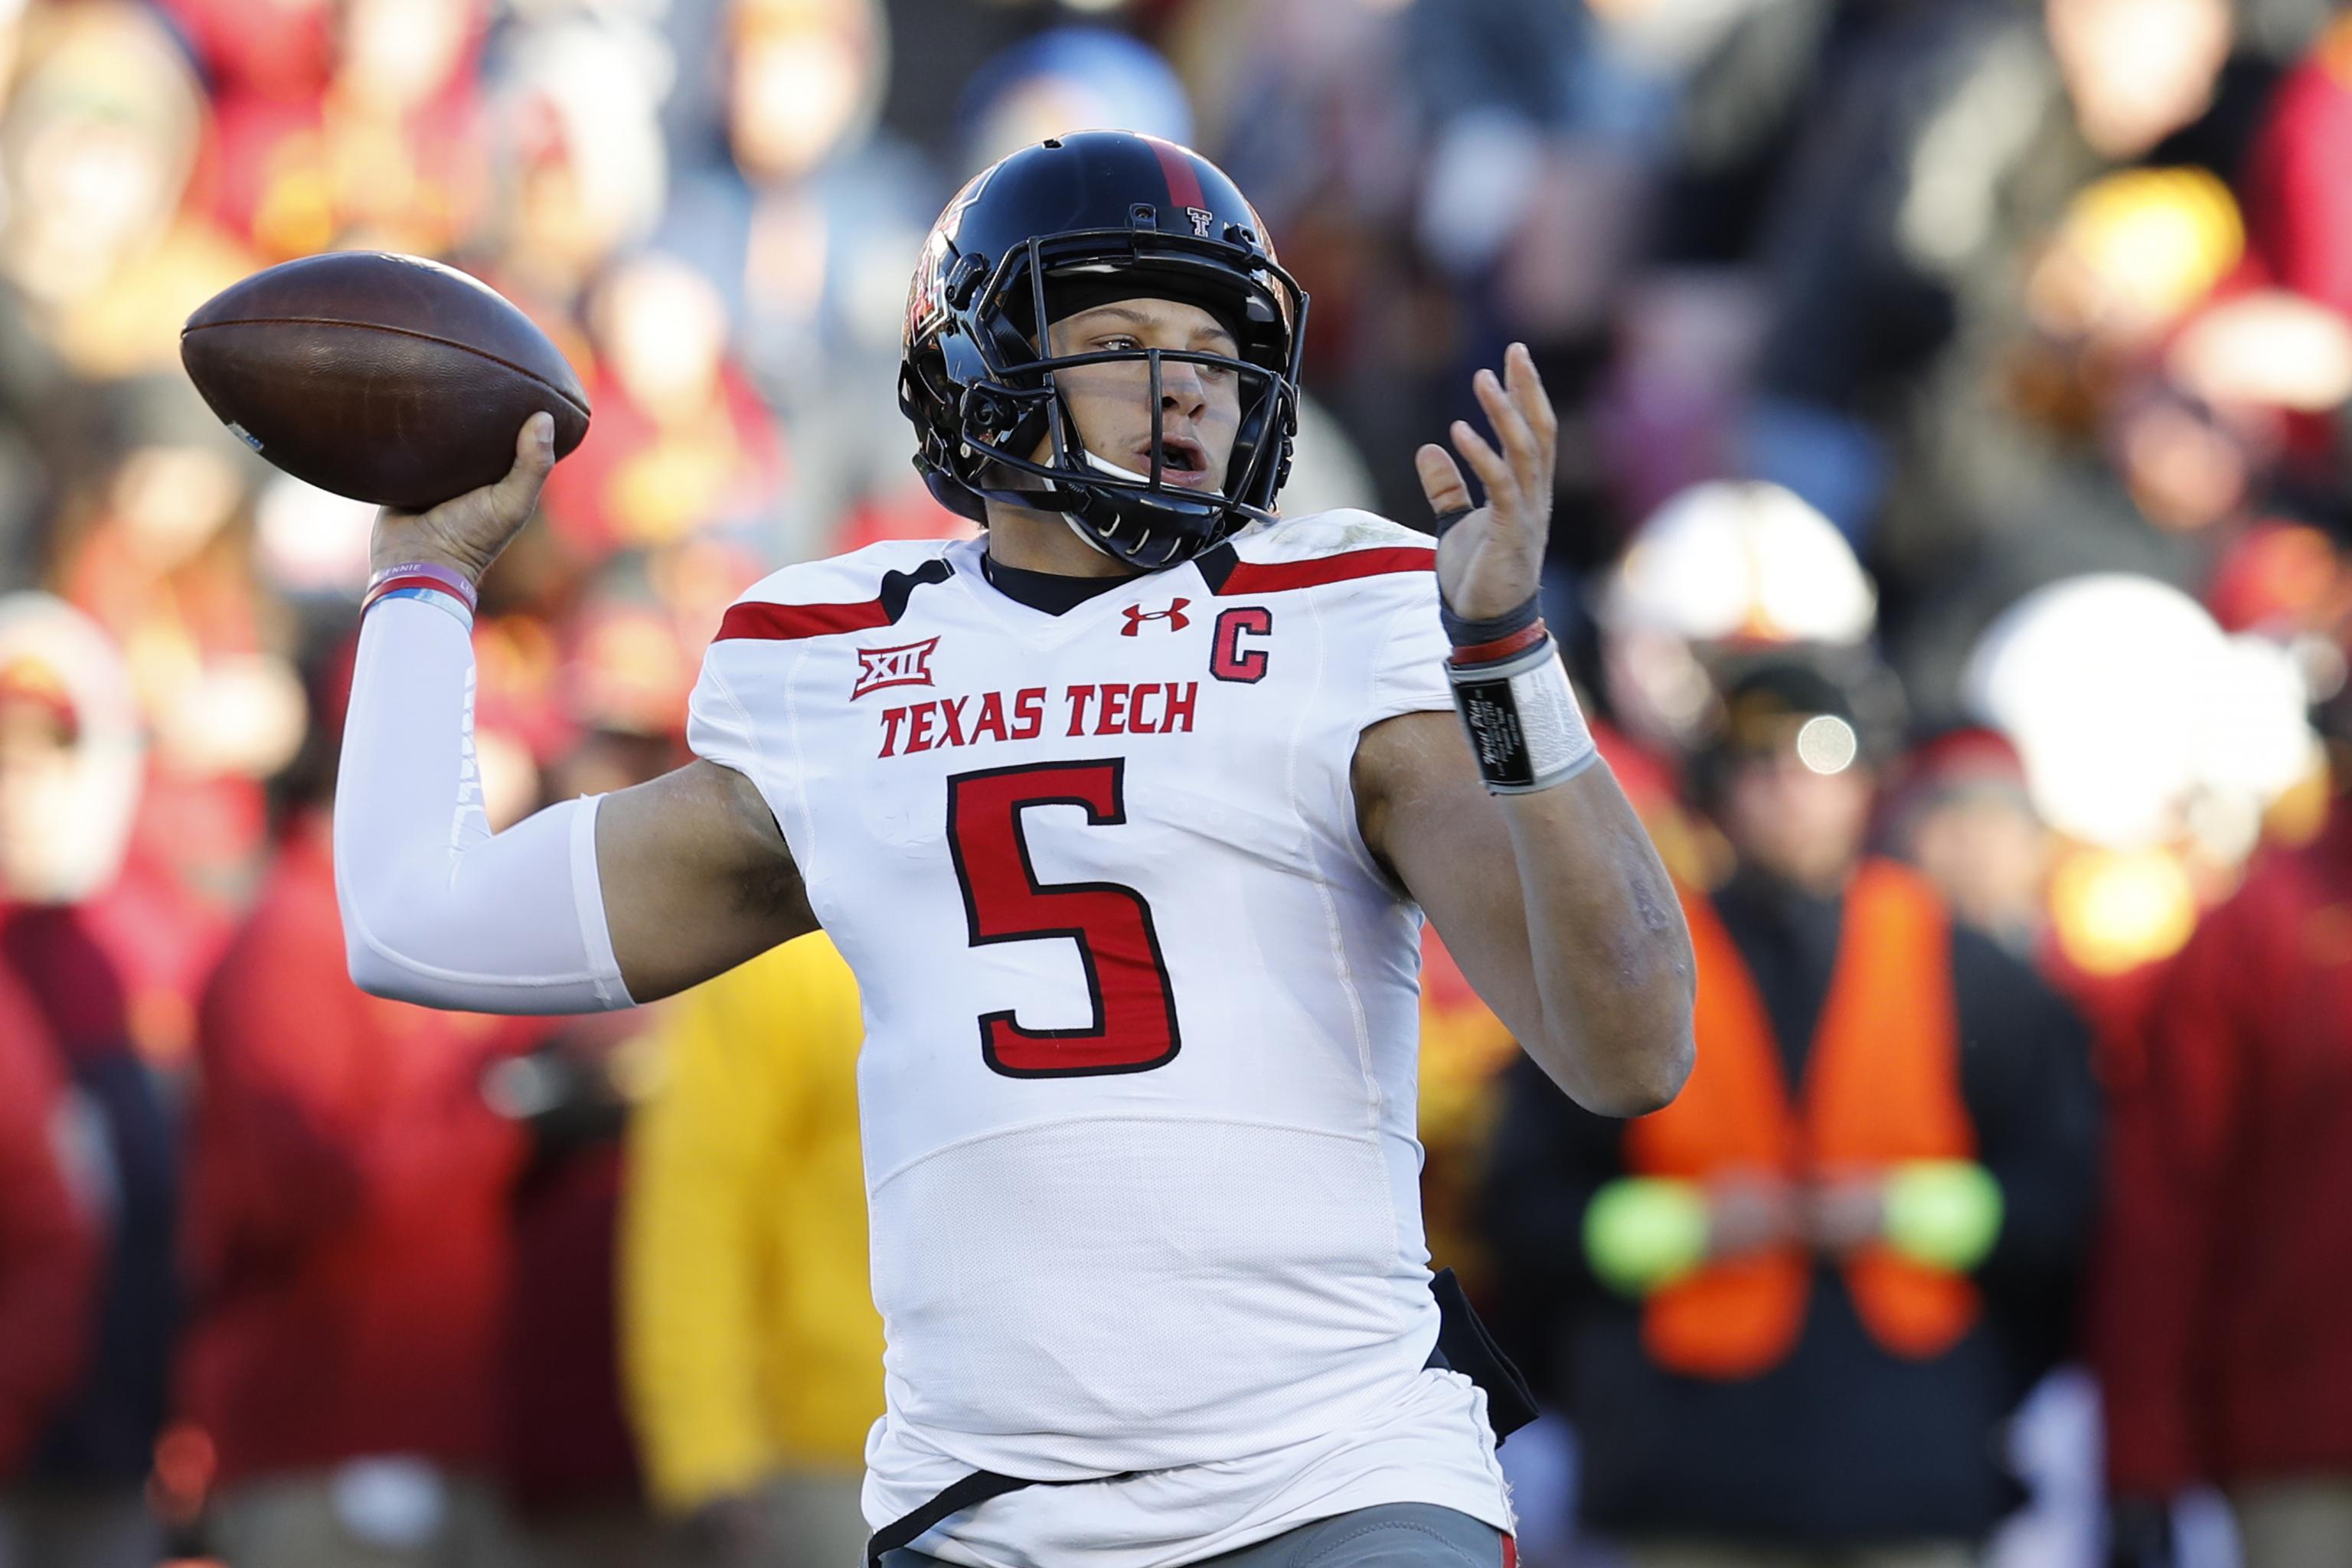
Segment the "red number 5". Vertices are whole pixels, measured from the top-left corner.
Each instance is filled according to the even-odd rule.
[[[973,946],[1062,938],[1076,942],[1093,1008],[1093,1023],[1087,1027],[1043,1030],[1024,1027],[1011,1007],[978,1018],[984,1058],[995,1071],[1016,1078],[1101,1075],[1150,1070],[1172,1059],[1181,1048],[1177,1015],[1150,910],[1142,896],[1130,887],[1110,882],[1039,883],[1032,862],[1022,812],[1030,807],[1057,804],[1082,806],[1093,826],[1124,824],[1123,758],[1014,766],[951,775],[948,781],[948,835]]]

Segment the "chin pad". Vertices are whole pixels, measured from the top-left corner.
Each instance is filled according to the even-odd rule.
[[[1090,452],[1084,452],[1084,459],[1089,467],[1117,478],[1147,484],[1150,481],[1148,473],[1139,472],[1111,462]]]

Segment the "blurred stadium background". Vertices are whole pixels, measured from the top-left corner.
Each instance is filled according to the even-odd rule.
[[[333,247],[415,251],[467,268],[526,308],[577,363],[595,424],[484,593],[479,749],[494,820],[672,766],[698,653],[732,595],[781,563],[962,527],[924,494],[892,395],[907,273],[945,195],[993,156],[1055,132],[1121,124],[1199,146],[1250,192],[1313,302],[1294,512],[1353,504],[1425,524],[1410,454],[1471,405],[1469,373],[1524,339],[1561,401],[1563,445],[1548,605],[1617,765],[1680,872],[1704,882],[1725,852],[1683,782],[1719,724],[1725,679],[1769,649],[1812,660],[1850,691],[1885,793],[1880,825],[1969,920],[2041,967],[2090,1019],[2110,1101],[2127,1103],[2166,965],[2261,854],[2312,841],[2329,814],[2352,592],[2352,23],[2331,0],[0,0],[0,1009],[19,1116],[5,1182],[64,1203],[0,1226],[0,1563],[126,1564],[202,1552],[223,1480],[332,1470],[342,1523],[404,1564],[474,1500],[512,1517],[521,1563],[824,1562],[727,1505],[769,1470],[849,1471],[877,1392],[856,1266],[818,1271],[844,1299],[804,1312],[848,1366],[772,1367],[754,1331],[664,1325],[744,1358],[739,1381],[824,1384],[806,1442],[746,1438],[716,1460],[649,1454],[648,1423],[710,1420],[629,1393],[632,1289],[615,1252],[645,1100],[674,1079],[679,1030],[656,1013],[558,1027],[416,1024],[427,1072],[367,1045],[409,1026],[352,1020],[318,833],[370,516],[262,466],[215,423],[177,370],[177,325],[207,295],[258,267]],[[1433,1246],[1495,1295],[1475,1196],[1510,1047],[1438,952],[1432,957],[1423,1094]],[[2038,1502],[2000,1536],[1999,1562],[2067,1568],[2107,1552],[2095,1399],[2079,1369],[2043,1386],[2012,1436]],[[1555,1420],[1510,1447],[1531,1566],[1610,1560],[1573,1525],[1574,1435]],[[811,1097],[772,1169],[789,1209],[847,1102]],[[308,1270],[304,1310],[238,1321],[236,1279]],[[2185,1560],[2230,1562],[2227,1523],[2188,1511]],[[2352,1142],[2352,1049],[2315,1115]],[[2352,1257],[2352,1193],[2328,1232],[2290,1238],[2316,1256]],[[846,1246],[812,1220],[782,1249]]]

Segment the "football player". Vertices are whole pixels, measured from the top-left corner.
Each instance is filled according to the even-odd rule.
[[[1554,416],[1524,347],[1475,384],[1493,434],[1451,429],[1485,504],[1444,447],[1417,455],[1438,540],[1360,511],[1281,518],[1307,300],[1232,182],[1195,153],[1129,132],[1087,132],[1024,148],[968,184],[929,237],[910,290],[899,398],[933,492],[987,528],[977,542],[894,542],[773,574],[728,610],[690,702],[691,764],[647,785],[557,805],[494,837],[482,820],[470,742],[472,586],[529,514],[552,457],[544,416],[525,426],[507,479],[422,515],[381,517],[345,749],[335,840],[352,973],[369,990],[434,1005],[520,1013],[621,1007],[669,994],[821,923],[855,969],[866,1013],[860,1086],[876,1297],[887,1325],[887,1412],[867,1442],[870,1562],[1046,1565],[1507,1563],[1511,1517],[1494,1449],[1509,1382],[1433,1294],[1420,1219],[1415,1111],[1417,933],[1426,910],[1481,994],[1567,1093],[1595,1111],[1631,1116],[1666,1103],[1691,1064],[1691,950],[1667,877],[1588,734],[1535,603],[1552,489]]]

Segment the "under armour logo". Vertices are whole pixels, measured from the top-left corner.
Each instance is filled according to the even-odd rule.
[[[913,685],[930,686],[933,682],[928,662],[940,639],[934,637],[914,644],[881,648],[856,648],[859,668],[851,700],[884,688]]]
[[[1139,636],[1140,626],[1147,621],[1164,620],[1169,622],[1171,631],[1182,631],[1189,624],[1189,617],[1183,613],[1191,601],[1179,596],[1167,610],[1148,613],[1134,605],[1123,606],[1126,622],[1119,634],[1125,637]]]
[[[1215,216],[1213,212],[1196,207],[1187,206],[1184,210],[1192,222],[1197,237],[1210,237]]]

